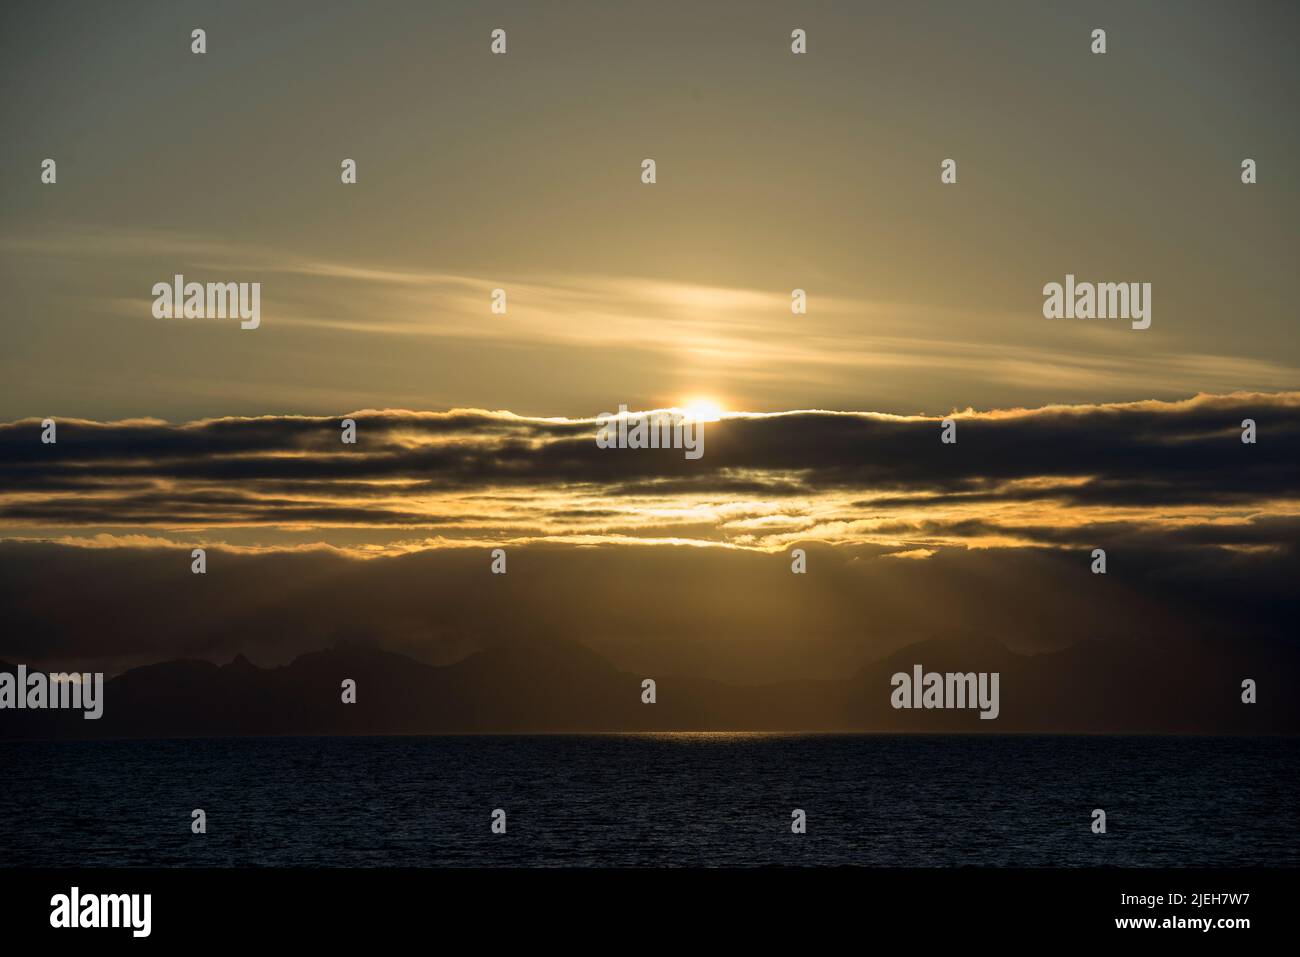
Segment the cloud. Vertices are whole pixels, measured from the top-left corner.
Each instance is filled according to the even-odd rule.
[[[556,540],[670,539],[776,550],[801,537],[843,544],[875,543],[902,551],[940,545],[1061,545],[1156,536],[1193,546],[1286,546],[1296,538],[1295,464],[1300,443],[1300,393],[1203,395],[1181,401],[956,412],[958,444],[939,442],[941,414],[906,416],[809,410],[770,414],[732,413],[706,427],[706,456],[688,461],[679,450],[599,449],[595,419],[539,418],[471,408],[436,412],[363,410],[334,417],[274,416],[208,419],[193,422],[60,420],[57,445],[42,445],[36,419],[0,424],[0,526],[13,535],[42,530],[189,530],[219,542],[222,529],[315,530],[325,544],[341,529],[374,531],[370,544],[430,532],[449,539]],[[346,416],[358,421],[358,443],[342,445],[339,422]],[[1257,444],[1241,443],[1241,422],[1250,417],[1259,427]]]
[[[751,407],[788,408],[793,396],[840,406],[864,394],[913,407],[950,395],[991,397],[994,402],[1027,401],[1042,396],[1094,399],[1100,396],[1182,395],[1196,389],[1224,392],[1244,387],[1279,390],[1295,387],[1300,372],[1286,353],[1238,355],[1250,343],[1235,339],[1219,349],[1175,323],[1137,337],[1090,323],[1048,323],[1041,318],[1038,279],[1012,307],[927,300],[925,288],[906,301],[878,298],[852,283],[810,289],[810,313],[796,318],[790,311],[790,288],[708,284],[652,276],[416,268],[405,261],[355,261],[309,252],[150,229],[62,228],[0,237],[0,250],[15,266],[15,283],[68,262],[86,263],[88,272],[60,283],[75,315],[100,317],[107,310],[142,354],[153,358],[163,335],[190,327],[151,320],[151,284],[178,271],[198,280],[213,276],[263,282],[263,319],[285,338],[262,337],[260,347],[293,349],[293,359],[310,371],[304,384],[259,380],[257,388],[283,408],[319,409],[331,394],[347,393],[349,402],[408,402],[394,384],[434,372],[465,402],[495,392],[466,377],[457,357],[473,353],[497,375],[509,375],[528,387],[515,395],[581,394],[585,400],[605,385],[546,381],[553,365],[601,370],[593,381],[622,383],[633,400],[676,401],[655,390],[708,388],[724,396],[746,396]],[[170,409],[205,399],[202,408],[228,410],[221,381],[209,384],[195,380],[221,374],[232,389],[246,372],[232,367],[223,373],[209,368],[157,386]],[[366,378],[366,391],[316,356],[351,349],[359,340],[388,352],[389,383]],[[509,294],[506,314],[489,313],[490,292],[499,287]],[[41,383],[34,379],[13,397],[25,401]],[[84,374],[98,378],[102,371],[88,365]]]

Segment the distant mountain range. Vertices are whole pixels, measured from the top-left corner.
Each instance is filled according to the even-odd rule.
[[[0,709],[0,738],[157,738],[206,736],[610,732],[691,730],[817,732],[1135,733],[1300,734],[1296,692],[1300,658],[1293,649],[1241,642],[1213,648],[1202,645],[1177,660],[1147,649],[1099,641],[1037,656],[1017,655],[991,639],[929,640],[906,648],[842,680],[800,680],[760,686],[735,686],[698,678],[626,673],[579,644],[568,642],[506,643],[441,668],[371,647],[343,646],[304,655],[285,666],[263,670],[240,656],[224,666],[190,659],[135,668],[105,682],[103,717],[86,721],[80,712]],[[891,705],[891,676],[918,664],[928,671],[999,672],[1000,714],[996,720],[980,720],[978,710],[895,710]],[[1248,677],[1258,682],[1258,704],[1241,703],[1241,681]],[[642,704],[642,679],[656,679],[657,703]],[[341,703],[343,680],[356,681],[357,703]],[[0,663],[0,671],[16,672],[15,665]]]

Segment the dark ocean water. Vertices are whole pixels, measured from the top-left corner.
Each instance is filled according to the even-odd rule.
[[[139,742],[0,743],[0,865],[7,866],[643,866],[856,865],[889,866],[1300,866],[1300,739],[1215,738],[660,735],[604,736],[229,739]],[[191,809],[207,811],[208,834],[192,835]],[[1106,809],[1108,834],[1090,833],[1091,811]],[[790,833],[793,808],[807,811],[807,834]],[[494,808],[507,811],[507,834],[489,832]]]

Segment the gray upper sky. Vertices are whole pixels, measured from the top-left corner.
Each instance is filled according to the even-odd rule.
[[[730,409],[867,409],[898,412],[1184,397],[1200,391],[1280,390],[1300,385],[1294,290],[1298,199],[1294,4],[1091,3],[1086,11],[1039,3],[6,3],[0,10],[0,279],[4,284],[0,416],[161,417],[477,407],[572,417],[707,397]],[[262,327],[152,318],[150,287],[180,272],[189,280],[262,282]],[[1070,272],[1082,280],[1151,282],[1152,328],[1042,318],[1042,287]],[[808,290],[808,315],[790,314],[790,290]],[[489,54],[492,28],[508,30],[508,54]],[[1258,160],[1259,184],[1241,185],[1242,158]],[[807,29],[809,53],[791,55],[790,30]],[[494,287],[508,290],[508,315],[488,311]],[[358,184],[338,182],[343,158],[358,161]],[[939,163],[957,160],[958,184],[940,185]],[[57,185],[39,182],[43,158],[58,160]],[[1090,53],[1092,28],[1107,29],[1108,53]],[[207,30],[208,53],[190,53],[192,28]],[[640,162],[656,159],[658,183],[640,183]]]

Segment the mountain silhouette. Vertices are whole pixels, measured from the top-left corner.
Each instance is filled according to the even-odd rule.
[[[366,645],[342,646],[303,655],[283,667],[259,668],[240,655],[224,666],[197,660],[170,661],[131,669],[105,683],[103,717],[86,721],[78,711],[0,709],[0,738],[164,738],[217,736],[690,731],[1267,734],[1300,732],[1300,715],[1290,689],[1296,687],[1297,655],[1291,648],[1244,642],[1201,645],[1178,662],[1153,649],[1104,641],[1082,643],[1051,654],[1022,655],[979,635],[926,640],[885,657],[843,680],[803,680],[756,686],[730,685],[703,678],[628,674],[576,642],[532,640],[505,643],[441,667]],[[910,674],[917,663],[928,672],[999,672],[999,716],[996,720],[980,720],[978,710],[894,709],[890,702],[894,672]],[[1257,681],[1259,702],[1243,704],[1240,689],[1245,677]],[[655,678],[657,702],[642,704],[642,680]],[[341,701],[345,678],[356,682],[356,703]],[[15,665],[0,663],[0,671],[16,672]]]

